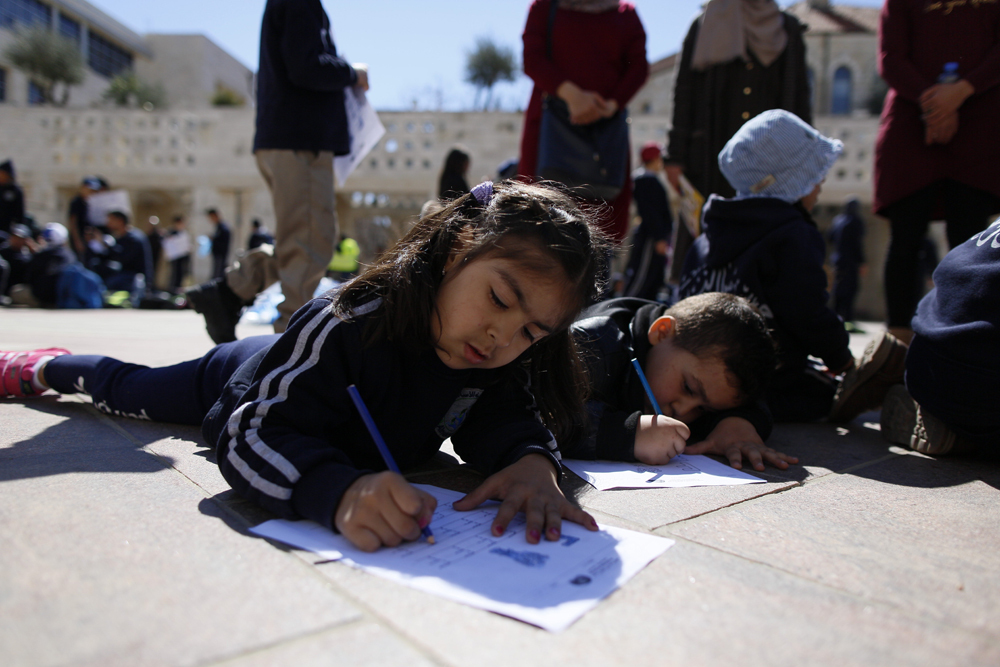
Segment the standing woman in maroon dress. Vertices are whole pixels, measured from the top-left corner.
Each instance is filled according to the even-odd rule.
[[[530,8],[523,36],[524,47],[523,60],[525,73],[534,81],[534,87],[524,120],[520,151],[519,174],[529,180],[535,179],[543,94],[555,95],[567,102],[572,123],[586,124],[611,116],[625,106],[646,81],[649,69],[645,49],[645,32],[633,5],[622,0],[560,0],[553,25],[551,60],[546,54],[550,0],[534,0]],[[616,199],[609,203],[611,210],[602,223],[603,230],[620,243],[628,231],[628,217],[632,191],[631,179],[626,177],[624,187]]]
[[[1000,3],[989,0],[954,2],[931,0],[886,0],[881,12],[879,38],[879,70],[890,89],[884,105],[875,152],[873,211],[890,219],[891,237],[885,268],[885,286],[889,330],[908,343],[911,334],[910,323],[920,296],[915,289],[919,269],[918,254],[930,220],[945,217],[949,244],[955,247],[986,227],[990,216],[1000,210]],[[946,63],[958,63],[954,82],[941,82]]]

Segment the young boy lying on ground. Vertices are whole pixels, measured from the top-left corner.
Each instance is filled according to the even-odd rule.
[[[587,424],[581,428],[582,435],[560,446],[566,458],[638,461],[653,465],[665,463],[678,454],[714,454],[726,457],[734,468],[740,468],[745,457],[756,470],[764,470],[764,460],[783,470],[798,460],[763,445],[772,428],[771,414],[759,399],[775,367],[775,349],[763,317],[746,299],[723,293],[709,293],[685,299],[671,307],[630,297],[601,302],[582,312],[571,328],[587,367],[591,391]],[[631,361],[637,358],[664,415],[657,418]]]

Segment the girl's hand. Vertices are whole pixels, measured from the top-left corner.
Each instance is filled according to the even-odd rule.
[[[482,485],[452,505],[459,511],[470,511],[492,497],[503,500],[491,528],[492,535],[501,536],[518,511],[524,511],[526,518],[526,538],[529,543],[537,544],[543,534],[548,541],[558,540],[561,534],[561,524],[563,517],[593,531],[599,530],[596,521],[587,513],[571,504],[562,493],[557,484],[555,471],[552,464],[545,456],[538,454],[529,454],[488,478]]]
[[[338,531],[355,546],[363,551],[370,552],[376,551],[380,546],[396,546],[402,542],[415,540],[420,537],[422,528],[429,524],[437,503],[433,496],[412,486],[399,474],[392,472],[383,472],[362,476],[349,486],[341,500],[335,515],[335,525]]]
[[[787,469],[789,465],[798,463],[797,457],[790,456],[767,447],[763,442],[752,424],[747,420],[740,417],[729,417],[720,421],[704,441],[690,446],[685,450],[689,454],[713,454],[727,457],[732,468],[741,469],[744,456],[756,471],[765,470],[764,461],[782,470]]]
[[[634,447],[634,455],[637,460],[648,465],[664,465],[674,457],[685,452],[686,441],[690,436],[690,430],[684,423],[675,419],[663,416],[649,415],[641,415],[636,433]]]

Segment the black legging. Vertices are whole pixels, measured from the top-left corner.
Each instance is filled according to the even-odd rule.
[[[940,202],[943,208],[949,247],[954,248],[985,228],[991,215],[1000,211],[1000,199],[990,193],[950,179],[942,179],[893,204],[884,211],[891,223],[891,235],[884,273],[888,326],[909,328],[920,297],[915,287],[919,282],[919,252],[930,222]]]

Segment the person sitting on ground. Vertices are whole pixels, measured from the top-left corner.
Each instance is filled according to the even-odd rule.
[[[13,223],[11,227],[8,237],[0,243],[0,260],[6,266],[0,279],[0,296],[5,297],[9,295],[11,287],[26,282],[27,268],[32,257],[32,252],[36,247],[28,227],[19,223]]]
[[[262,224],[260,220],[256,218],[251,222],[252,232],[248,240],[248,245],[247,250],[249,251],[259,247],[264,244],[274,244],[274,238]]]
[[[152,286],[152,259],[147,237],[129,223],[128,215],[121,211],[112,211],[107,214],[107,229],[111,239],[105,238],[105,248],[95,271],[104,281],[108,291],[126,291],[132,294],[141,296],[148,286]]]
[[[632,244],[625,273],[625,284],[623,296],[656,300],[664,286],[667,258],[673,226],[673,220],[664,179],[663,146],[655,142],[649,142],[643,146],[640,156],[644,165],[633,176],[633,197],[641,222],[632,234]]]
[[[844,421],[882,403],[881,434],[889,441],[926,454],[939,455],[975,452],[995,455],[1000,436],[1000,318],[1000,219],[947,254],[933,273],[935,287],[919,303],[912,324],[914,335],[902,365],[882,362],[869,353],[845,379],[844,386],[852,388],[839,397],[835,408]]]
[[[678,454],[713,454],[726,457],[732,467],[741,468],[745,457],[755,470],[763,470],[765,461],[783,470],[798,459],[767,447],[764,443],[773,428],[769,411],[760,399],[774,369],[776,357],[773,340],[759,311],[745,299],[724,293],[709,293],[687,298],[671,306],[634,298],[611,299],[590,307],[577,318],[571,329],[587,368],[590,387],[585,436],[561,447],[566,458],[636,461],[652,465],[664,464]],[[639,360],[663,416],[656,416],[631,359]]]
[[[680,287],[681,298],[706,292],[723,291],[745,297],[761,310],[777,343],[779,359],[775,377],[765,396],[776,421],[813,421],[828,416],[838,384],[833,375],[846,372],[854,365],[843,321],[828,307],[827,278],[824,268],[826,249],[824,240],[810,214],[826,174],[843,149],[842,142],[825,137],[795,115],[783,110],[768,110],[745,123],[717,156],[720,169],[737,193],[732,199],[711,195],[703,210],[704,233],[694,242],[685,260]],[[811,356],[823,360],[826,369],[811,361]]]
[[[42,244],[33,255],[26,269],[25,283],[12,286],[10,290],[10,297],[13,303],[32,306],[55,307],[58,301],[58,284],[63,271],[67,266],[78,263],[76,257],[67,246],[69,234],[66,228],[59,223],[52,222],[46,225],[42,233]]]

